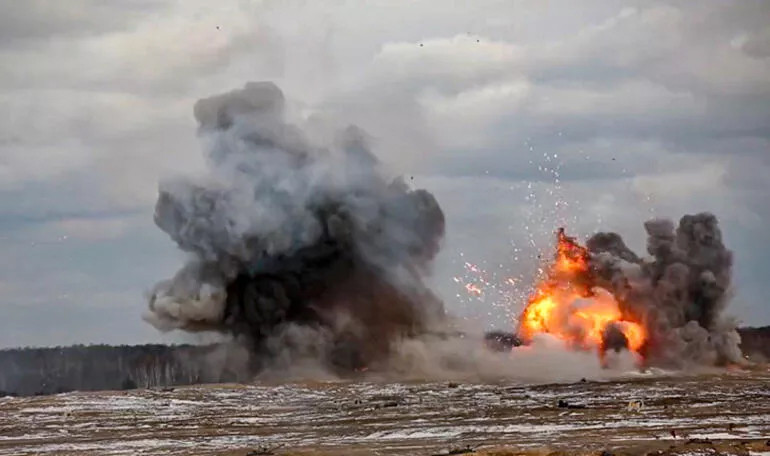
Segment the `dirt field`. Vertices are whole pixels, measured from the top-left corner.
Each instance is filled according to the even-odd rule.
[[[750,372],[730,372],[717,375],[655,378],[644,377],[618,382],[581,382],[573,384],[549,385],[414,383],[331,383],[275,385],[215,385],[178,388],[172,391],[142,390],[119,392],[69,393],[53,396],[25,398],[0,398],[0,455],[247,455],[251,451],[279,446],[274,454],[357,455],[433,455],[468,446],[485,455],[608,454],[681,454],[696,455],[717,454],[770,455],[770,371],[757,370]],[[640,410],[629,410],[629,401],[643,400]]]

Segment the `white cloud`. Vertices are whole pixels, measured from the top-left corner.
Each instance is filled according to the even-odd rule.
[[[20,2],[0,17],[0,157],[1,245],[14,252],[13,286],[26,290],[22,299],[43,303],[55,294],[17,286],[30,277],[85,300],[94,284],[119,287],[141,307],[141,291],[157,277],[130,272],[135,266],[122,249],[155,246],[141,261],[173,265],[174,245],[148,226],[159,178],[168,174],[196,172],[202,165],[191,105],[200,97],[242,86],[246,80],[272,79],[282,86],[296,111],[321,113],[340,123],[357,123],[372,135],[376,152],[393,170],[424,176],[415,181],[436,192],[448,215],[448,258],[460,251],[515,269],[531,269],[531,263],[507,261],[509,243],[547,245],[554,225],[566,220],[581,235],[600,227],[626,232],[636,247],[643,247],[642,219],[655,214],[677,216],[687,211],[714,210],[735,236],[739,259],[768,268],[767,257],[740,239],[747,236],[760,246],[770,214],[766,203],[770,105],[768,3],[760,1],[726,2],[589,2],[576,9],[570,2],[509,1],[491,0],[455,4],[425,0],[399,4],[383,0],[367,2],[206,2],[76,2],[41,10],[42,1]],[[770,318],[751,297],[763,295],[763,285],[749,272],[739,271],[748,315]],[[70,243],[40,244],[31,253],[13,244],[20,230],[43,241],[56,233],[70,237]],[[109,211],[129,208],[147,216],[141,224]],[[89,268],[88,260],[107,264],[114,253],[104,246],[121,250],[121,260],[102,268]],[[438,283],[452,275],[452,261],[440,265]],[[65,277],[68,269],[83,270],[80,281]],[[141,321],[125,330],[141,333]],[[56,258],[56,267],[45,266],[47,257]],[[555,212],[556,201],[568,206]]]
[[[60,233],[61,238],[65,239],[70,238],[75,238],[85,240],[92,240],[96,241],[114,239],[121,237],[126,231],[128,222],[123,219],[87,219],[71,218],[55,222],[51,228],[52,230]]]
[[[474,84],[489,78],[499,77],[501,72],[513,71],[515,65],[525,63],[524,49],[513,44],[502,41],[493,41],[483,36],[469,35],[457,35],[450,38],[439,38],[393,43],[385,43],[378,54],[374,56],[371,70],[373,75],[387,81],[407,80],[440,86],[451,82],[469,84]]]

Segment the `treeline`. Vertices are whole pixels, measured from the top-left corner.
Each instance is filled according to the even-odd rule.
[[[49,348],[25,348],[0,350],[0,395],[18,395],[22,396],[52,394],[76,390],[110,390],[159,387],[204,383],[243,381],[248,378],[249,365],[248,354],[240,347],[222,344],[202,346],[184,345],[171,346],[155,344],[133,346],[83,345]]]
[[[243,347],[232,344],[218,344],[201,346],[187,345],[170,346],[157,344],[131,346],[83,345],[49,348],[24,348],[0,350],[0,395],[18,395],[23,396],[53,394],[76,390],[111,390],[164,387],[193,384],[248,381],[256,370],[248,353]],[[770,326],[758,328],[744,328],[738,329],[742,339],[741,347],[744,353],[755,359],[770,360]],[[514,346],[513,340],[501,339],[494,333],[489,333],[486,342]]]

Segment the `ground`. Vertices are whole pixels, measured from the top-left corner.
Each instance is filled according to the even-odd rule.
[[[770,371],[763,369],[703,375],[642,375],[621,381],[545,385],[449,383],[315,383],[193,386],[167,390],[139,390],[115,392],[82,392],[27,398],[0,398],[0,455],[197,455],[245,456],[252,451],[273,447],[275,455],[432,455],[470,446],[478,456],[603,454],[628,455],[705,455],[709,454],[770,455]],[[644,401],[639,410],[629,410],[630,401]]]

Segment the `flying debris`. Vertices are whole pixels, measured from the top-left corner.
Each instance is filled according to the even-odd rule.
[[[444,215],[434,196],[425,190],[413,190],[400,178],[386,180],[367,144],[363,132],[353,126],[338,132],[333,144],[315,144],[298,124],[288,121],[283,92],[272,82],[249,82],[244,88],[198,101],[193,108],[209,171],[203,178],[178,178],[161,182],[154,220],[191,258],[172,279],[158,283],[151,293],[146,319],[160,329],[211,330],[226,332],[248,343],[258,364],[300,356],[310,357],[343,369],[361,368],[387,353],[391,340],[420,333],[444,315],[443,305],[422,282],[444,234]]]

